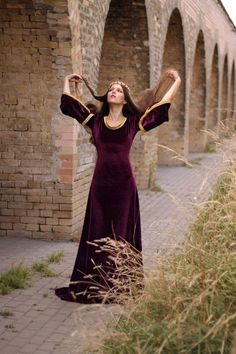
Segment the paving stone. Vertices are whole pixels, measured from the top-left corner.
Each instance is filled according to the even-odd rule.
[[[31,354],[35,353],[35,352],[38,348],[40,346],[35,344],[29,343],[25,345],[21,348],[20,353],[25,354]]]
[[[1,349],[1,354],[15,354],[20,352],[16,351],[19,349],[17,348],[19,347],[15,346],[8,345],[8,346]]]

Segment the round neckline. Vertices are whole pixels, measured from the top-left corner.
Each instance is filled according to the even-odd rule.
[[[123,122],[122,122],[116,126],[110,126],[107,120],[107,116],[104,116],[104,122],[107,128],[113,130],[115,130],[121,128],[125,123],[127,119],[128,118],[124,117],[125,118]]]

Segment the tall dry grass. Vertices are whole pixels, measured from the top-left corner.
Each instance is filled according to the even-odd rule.
[[[121,354],[142,353],[148,354],[161,353],[175,354],[191,353],[208,354],[223,353],[233,353],[233,339],[236,335],[236,164],[232,161],[230,169],[221,175],[210,199],[204,203],[192,228],[186,244],[181,252],[172,255],[167,258],[147,281],[141,296],[134,300],[131,306],[113,324],[113,331],[104,341],[100,352],[105,353]]]

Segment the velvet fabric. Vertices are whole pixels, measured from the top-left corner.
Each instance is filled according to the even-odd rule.
[[[62,113],[76,119],[79,123],[87,125],[91,130],[97,153],[97,160],[92,180],[88,198],[81,238],[69,286],[55,289],[55,294],[63,300],[85,303],[101,302],[100,296],[94,296],[94,281],[102,286],[107,284],[105,272],[101,277],[100,272],[94,269],[94,265],[101,265],[108,268],[108,257],[105,252],[98,253],[93,245],[88,243],[105,237],[109,237],[119,240],[124,240],[131,244],[137,251],[142,252],[140,214],[138,193],[129,157],[130,149],[135,136],[139,130],[147,131],[154,128],[168,120],[169,102],[151,107],[145,114],[138,114],[134,116],[129,116],[121,127],[113,129],[107,125],[104,118],[99,113],[91,114],[87,107],[74,96],[62,93],[60,106]]]

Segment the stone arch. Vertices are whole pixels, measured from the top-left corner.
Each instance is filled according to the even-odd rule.
[[[145,1],[143,0],[137,4],[130,0],[122,0],[118,2],[115,0],[111,0],[109,9],[106,20],[101,54],[98,87],[98,92],[102,92],[106,91],[108,84],[115,79],[121,80],[127,83],[130,87],[135,97],[139,92],[149,87],[149,58],[148,35],[147,19],[146,12]]]
[[[216,43],[214,50],[213,56],[212,58],[211,73],[209,86],[208,103],[208,118],[207,127],[208,131],[207,140],[210,143],[214,141],[215,140],[215,136],[214,136],[217,131],[217,127],[218,107],[219,85],[219,60],[218,47]]]
[[[172,67],[178,70],[181,77],[181,89],[178,93],[171,107],[171,118],[170,122],[159,127],[158,132],[158,141],[159,145],[158,152],[158,161],[160,165],[178,165],[183,163],[181,161],[173,158],[176,154],[183,156],[184,154],[184,135],[185,121],[184,117],[185,109],[185,50],[183,28],[181,15],[178,9],[176,7],[172,13],[169,20],[165,42],[164,47],[162,71],[168,67]],[[161,147],[166,145],[168,149]]]
[[[235,115],[235,82],[235,65],[233,61],[231,74],[230,87],[229,105],[229,118],[233,118]]]
[[[203,33],[200,29],[197,40],[193,64],[190,97],[189,118],[189,152],[202,152],[204,149],[205,140],[203,131],[205,127],[205,112],[206,90],[206,84],[205,61],[205,47]]]
[[[227,124],[228,106],[228,60],[227,53],[224,58],[223,71],[222,81],[221,92],[221,122],[224,126],[225,125]]]
[[[145,1],[134,2],[131,0],[120,0],[122,1],[111,0],[110,5],[105,24],[100,64],[98,84],[97,92],[104,93],[112,80],[117,79],[126,82],[129,86],[135,99],[141,91],[146,89],[150,86],[149,81],[150,74],[149,65],[149,47],[148,28]],[[149,185],[149,179],[152,172],[152,162],[157,159],[154,144],[150,144],[150,140],[154,138],[152,133],[148,137],[138,134],[135,139],[132,149],[131,157],[137,182],[139,188],[147,188]],[[151,149],[147,149],[147,145],[151,145]]]

